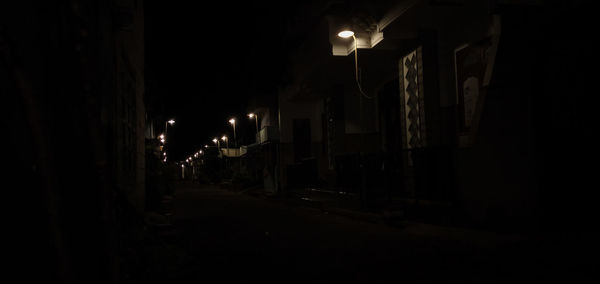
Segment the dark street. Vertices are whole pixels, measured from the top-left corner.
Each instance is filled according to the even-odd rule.
[[[1,283],[131,284],[144,283],[382,283],[600,283],[598,166],[600,145],[596,102],[599,74],[598,11],[582,0],[307,0],[273,1],[1,0],[0,5],[0,130],[3,238],[2,256],[8,273],[0,275]]]
[[[591,273],[596,266],[585,259],[594,255],[590,240],[570,235],[527,236],[514,234],[500,234],[489,232],[406,222],[402,227],[356,220],[308,207],[291,205],[289,201],[251,196],[211,186],[179,184],[172,206],[172,227],[157,229],[157,241],[146,253],[154,255],[148,259],[147,267],[151,268],[144,277],[143,283],[187,282],[198,283],[211,279],[211,283],[249,282],[356,283],[594,283]]]

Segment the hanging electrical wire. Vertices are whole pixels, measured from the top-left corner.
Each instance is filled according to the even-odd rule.
[[[374,98],[365,94],[360,83],[359,75],[358,62],[358,57],[357,52],[358,54],[357,40],[354,34],[352,34],[353,40],[354,40],[355,48],[354,52],[355,54],[355,77],[358,87],[359,91],[361,94],[363,96],[368,99],[372,99]]]

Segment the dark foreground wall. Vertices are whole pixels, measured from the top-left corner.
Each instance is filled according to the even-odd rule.
[[[142,101],[143,81],[143,42],[142,1],[64,1],[57,3],[30,1],[13,1],[0,4],[0,86],[3,163],[3,203],[2,207],[4,244],[8,249],[5,260],[11,273],[2,277],[16,278],[20,282],[92,283],[114,283],[118,274],[117,257],[117,219],[123,210],[144,210],[135,204],[143,204],[143,187],[143,175],[139,174],[143,159],[143,132],[143,106]],[[142,44],[133,54],[131,44],[132,40]]]
[[[472,148],[458,148],[456,155],[456,166],[459,200],[474,223],[479,223],[494,227],[519,227],[524,230],[541,228],[545,230],[596,231],[594,216],[597,206],[596,176],[594,164],[598,157],[598,141],[593,131],[597,128],[594,121],[595,106],[592,102],[597,84],[597,56],[590,38],[592,31],[591,20],[595,17],[581,3],[555,4],[549,3],[541,6],[525,6],[499,5],[497,12],[502,16],[502,31],[492,78],[481,114],[479,129]]]

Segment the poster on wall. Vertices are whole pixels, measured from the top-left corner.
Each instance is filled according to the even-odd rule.
[[[494,22],[489,35],[478,41],[463,45],[455,49],[454,55],[456,83],[456,101],[458,113],[458,143],[460,147],[467,147],[472,146],[479,125],[479,121],[486,93],[486,88],[490,82],[499,36],[499,18],[495,17]]]

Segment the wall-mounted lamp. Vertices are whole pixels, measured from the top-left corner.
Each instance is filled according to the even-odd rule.
[[[354,41],[355,49],[354,51],[355,55],[355,77],[359,90],[361,94],[362,95],[367,98],[371,99],[373,98],[367,95],[363,92],[362,87],[360,83],[358,69],[358,58],[357,60],[358,54],[357,56],[358,51],[357,40],[353,31],[349,30],[344,30],[340,32],[339,31],[338,36],[342,38],[347,38],[352,37]]]

